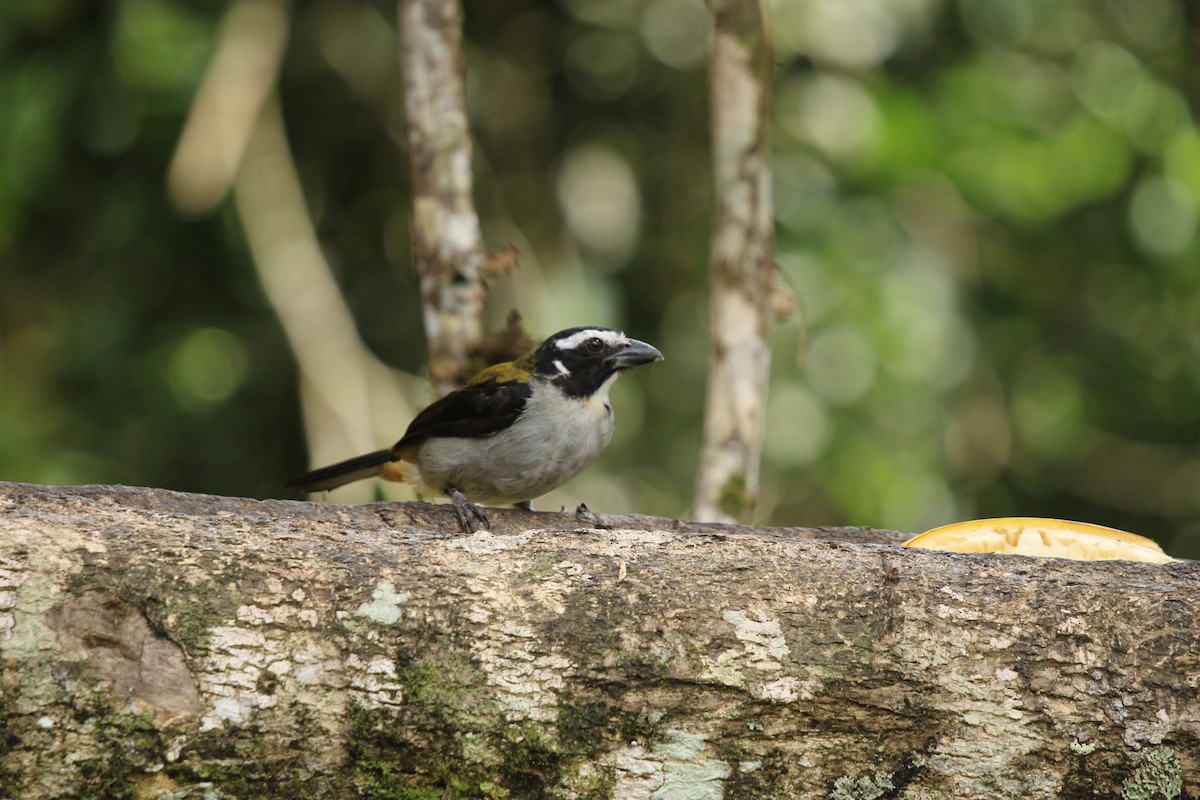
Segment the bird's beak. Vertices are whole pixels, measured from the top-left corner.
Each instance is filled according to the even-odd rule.
[[[629,339],[613,356],[615,368],[623,370],[664,359],[661,352],[651,345],[636,339]]]

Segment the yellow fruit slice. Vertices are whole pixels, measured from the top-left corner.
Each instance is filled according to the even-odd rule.
[[[936,528],[905,541],[903,546],[968,553],[1000,553],[1082,560],[1122,560],[1163,563],[1172,561],[1154,540],[1127,532],[1088,523],[1032,517],[1012,517],[966,521]]]

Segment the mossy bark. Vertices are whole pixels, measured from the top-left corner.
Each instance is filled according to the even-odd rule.
[[[494,510],[494,531],[462,536],[449,510],[422,504],[331,505],[234,499],[119,487],[58,488],[0,483],[0,798],[556,798],[680,800],[831,797],[980,798],[1115,797],[1177,786],[1180,797],[1200,797],[1200,564],[1183,562],[1161,566],[943,554],[899,549],[899,534],[878,531],[745,528],[635,517],[601,519],[613,528],[586,527],[572,515]]]

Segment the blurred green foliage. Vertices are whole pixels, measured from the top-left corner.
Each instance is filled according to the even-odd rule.
[[[1153,535],[1173,554],[1200,558],[1200,150],[1187,22],[1178,3],[1008,0],[780,0],[773,9],[778,63],[773,117],[778,258],[782,284],[797,293],[797,312],[777,325],[760,517],[777,524],[865,524],[913,531],[969,517],[1017,514],[1068,517]],[[166,200],[162,179],[227,6],[212,0],[13,0],[0,9],[0,479],[55,483],[116,482],[265,497],[306,466],[292,357],[262,292],[232,208],[204,220],[181,219]],[[470,111],[477,138],[476,195],[489,247],[517,242],[526,268],[492,287],[494,320],[516,305],[538,336],[572,323],[614,323],[660,346],[669,360],[617,384],[620,438],[577,489],[601,510],[686,514],[698,451],[706,354],[705,286],[711,210],[704,7],[694,0],[630,0],[490,3],[465,2]],[[393,367],[419,372],[424,352],[407,233],[408,201],[394,3],[319,0],[292,5],[293,29],[279,88],[292,146],[320,239],[368,345]]]

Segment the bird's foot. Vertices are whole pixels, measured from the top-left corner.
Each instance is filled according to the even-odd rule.
[[[591,511],[585,503],[580,503],[575,511],[575,515],[578,522],[590,528],[601,529],[611,529],[613,526],[604,516]]]
[[[527,501],[522,501],[514,504],[514,507],[523,511],[532,512],[533,510],[531,503],[528,499]]]
[[[490,522],[480,507],[471,501],[461,492],[453,487],[447,487],[444,491],[451,501],[461,528],[465,534],[472,534],[482,529],[490,529]]]

